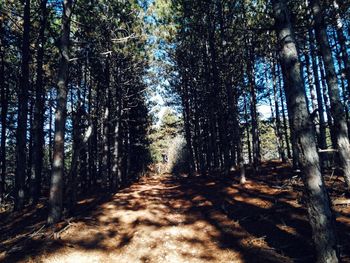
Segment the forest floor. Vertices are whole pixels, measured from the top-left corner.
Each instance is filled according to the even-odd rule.
[[[92,197],[80,201],[74,216],[55,226],[55,231],[44,226],[46,211],[40,206],[35,210],[29,208],[24,214],[0,214],[0,262],[118,262],[122,263],[145,262],[173,263],[192,262],[313,262],[310,227],[307,221],[306,212],[301,193],[302,187],[300,178],[293,176],[291,169],[276,162],[265,163],[255,176],[249,174],[247,184],[240,186],[237,176],[214,176],[189,178],[177,177],[167,174],[144,177],[137,182],[113,195],[96,198]],[[338,176],[326,176],[327,181],[336,213],[341,256],[344,262],[350,262],[350,206],[341,204],[345,200],[343,183]]]

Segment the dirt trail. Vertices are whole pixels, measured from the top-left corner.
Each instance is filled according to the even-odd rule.
[[[244,186],[239,185],[236,177],[217,178],[199,177],[194,179],[184,178],[176,178],[168,174],[143,178],[129,187],[122,190],[109,199],[90,207],[72,219],[69,227],[61,233],[58,239],[36,236],[31,239],[28,247],[16,252],[19,256],[3,256],[4,262],[116,262],[124,263],[153,262],[157,263],[208,262],[313,262],[310,229],[307,221],[305,208],[301,199],[301,189],[300,180],[293,178],[289,168],[279,167],[274,164],[264,168],[258,176],[249,178],[249,182]],[[349,262],[350,244],[349,239],[350,221],[349,217],[350,207],[341,206],[336,208],[338,219],[337,225],[341,246],[342,258],[344,262]],[[0,243],[0,247],[6,247],[6,242],[10,244],[8,240]],[[331,195],[340,196],[335,190]],[[15,232],[12,236],[19,235]]]
[[[173,180],[169,174],[156,177],[146,178],[115,195],[111,201],[102,205],[89,217],[83,218],[84,221],[74,223],[61,237],[62,247],[51,253],[49,248],[43,255],[32,258],[33,261],[52,262],[164,262],[241,262],[239,253],[222,246],[217,239],[222,233],[204,219],[200,212],[193,207],[193,198],[182,191],[181,185]],[[210,205],[204,198],[197,197],[198,206],[205,206]],[[234,223],[226,225],[226,231],[232,231]],[[218,217],[223,216],[218,212],[216,212]]]

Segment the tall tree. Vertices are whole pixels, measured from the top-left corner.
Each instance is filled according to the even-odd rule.
[[[286,0],[272,0],[277,37],[280,50],[280,58],[285,77],[286,82],[284,87],[287,99],[287,105],[289,109],[292,128],[295,136],[295,141],[298,151],[298,159],[302,172],[305,189],[308,213],[313,235],[313,240],[315,244],[317,258],[317,262],[338,262],[336,246],[336,239],[332,214],[329,199],[320,169],[318,153],[316,148],[315,133],[308,113],[303,82],[301,75],[299,57],[289,12],[286,2]]]
[[[1,131],[0,154],[0,174],[1,172],[0,179],[0,203],[2,202],[3,196],[5,192],[6,168],[6,134],[7,120],[8,102],[7,97],[8,89],[5,83],[5,41],[4,37],[5,35],[4,18],[2,15],[0,18],[0,93],[1,115]],[[4,7],[2,2],[0,5],[0,11]]]
[[[22,55],[21,70],[21,76],[19,85],[18,102],[17,131],[16,129],[16,165],[15,188],[15,209],[20,210],[24,207],[25,203],[25,180],[26,176],[27,142],[27,130],[28,108],[28,97],[30,86],[29,72],[30,52],[30,8],[31,0],[25,0],[24,4],[23,21]]]
[[[44,61],[45,44],[46,40],[45,36],[45,32],[47,25],[47,0],[42,0],[40,4],[40,21],[39,38],[37,44],[37,57],[36,61],[37,65],[36,73],[35,94],[34,119],[33,130],[34,138],[33,145],[33,149],[34,155],[33,166],[31,174],[31,195],[35,204],[40,196],[42,172],[44,153],[44,124],[45,102],[45,88],[43,80],[44,74],[43,67]]]
[[[53,159],[51,181],[49,202],[50,204],[50,210],[48,218],[48,223],[53,224],[59,221],[61,218],[63,206],[64,168],[64,147],[66,118],[67,92],[67,81],[68,77],[69,55],[70,29],[72,10],[72,6],[73,0],[64,0],[63,3],[62,22],[60,42],[59,41],[60,58],[57,87],[57,103],[55,117],[55,125],[54,142]]]
[[[324,65],[328,89],[328,93],[331,105],[331,114],[334,121],[334,130],[336,138],[337,147],[344,176],[347,186],[350,190],[350,146],[348,134],[348,130],[343,105],[340,98],[339,91],[338,82],[331,49],[329,42],[324,19],[324,15],[318,0],[311,0],[310,2],[314,17],[314,25],[317,41]]]

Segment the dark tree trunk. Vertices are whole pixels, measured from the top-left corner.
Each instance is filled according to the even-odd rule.
[[[275,59],[273,58],[272,57],[273,61],[271,64],[272,68],[273,86],[273,94],[274,104],[276,119],[276,128],[277,136],[279,144],[279,149],[280,155],[282,162],[286,162],[285,148],[284,143],[280,114],[279,106],[278,93],[277,80]]]
[[[258,126],[258,117],[256,101],[257,101],[256,94],[255,76],[254,63],[254,56],[253,51],[250,51],[249,54],[247,63],[248,63],[247,67],[248,81],[249,79],[250,95],[251,117],[252,134],[253,156],[253,162],[254,170],[257,170],[261,160],[260,149],[259,127]]]
[[[22,53],[21,74],[19,91],[18,98],[18,115],[17,119],[16,142],[16,162],[15,185],[15,210],[19,210],[23,209],[25,202],[25,188],[27,147],[26,143],[28,110],[28,96],[30,87],[29,76],[30,47],[30,0],[26,0],[24,3],[23,28]]]
[[[83,113],[82,103],[81,101],[80,94],[78,94],[78,99],[76,111],[72,113],[72,126],[73,130],[72,135],[73,136],[72,140],[72,158],[70,170],[68,176],[66,193],[67,197],[67,206],[69,211],[72,211],[77,199],[78,180],[78,176],[80,153],[83,143],[81,136],[82,134],[81,120]]]
[[[334,128],[333,119],[331,113],[329,100],[328,95],[328,90],[326,80],[325,73],[322,61],[319,56],[318,59],[318,64],[321,76],[322,94],[325,107],[326,111],[327,119],[327,124],[329,129],[331,140],[332,145],[333,149],[337,149],[337,145],[335,132]]]
[[[108,189],[108,185],[110,184],[111,170],[110,172],[111,167],[110,156],[110,125],[111,121],[110,106],[110,88],[111,90],[110,83],[110,60],[108,57],[106,64],[105,72],[106,80],[106,88],[104,104],[105,104],[104,108],[104,112],[102,124],[102,140],[103,156],[102,160],[103,166],[102,173],[102,182],[103,188]]]
[[[1,114],[1,131],[0,154],[0,161],[1,165],[0,170],[1,170],[0,183],[0,203],[1,203],[5,189],[6,181],[5,183],[6,177],[6,138],[7,122],[8,102],[7,98],[8,90],[7,86],[5,82],[5,59],[4,40],[3,36],[5,35],[4,33],[3,18],[0,18],[0,92]]]
[[[285,90],[287,99],[287,103],[290,113],[291,122],[299,155],[298,156],[299,162],[302,172],[304,184],[309,218],[312,229],[316,252],[318,262],[338,262],[337,253],[337,246],[333,218],[332,212],[330,206],[330,202],[323,180],[320,169],[318,154],[316,148],[315,133],[307,109],[305,96],[305,92],[301,76],[300,65],[288,9],[285,0],[273,0],[273,6],[275,19],[275,23],[279,45],[281,49],[280,54],[286,81]]]
[[[284,98],[283,90],[282,85],[282,80],[280,68],[277,65],[277,76],[279,81],[278,82],[279,92],[281,104],[281,108],[283,124],[283,134],[286,145],[287,155],[287,156],[290,160],[292,157],[290,144],[290,140],[288,134],[288,127],[287,122],[285,105]]]
[[[350,94],[350,62],[348,52],[349,48],[347,45],[347,40],[344,33],[343,24],[342,20],[339,13],[339,6],[336,0],[333,0],[333,5],[335,13],[336,25],[336,30],[340,48],[341,50],[342,58],[344,65],[345,69],[345,73],[348,86],[347,92]]]
[[[318,0],[311,0],[311,5],[313,12],[315,23],[314,25],[315,29],[317,42],[319,46],[321,55],[323,60],[326,74],[326,79],[328,88],[328,92],[331,105],[331,112],[334,123],[334,129],[337,143],[337,147],[339,154],[340,162],[345,180],[348,188],[350,189],[350,145],[349,141],[347,124],[345,118],[343,106],[340,99],[337,77],[331,50],[324,21],[324,17]]]
[[[47,0],[42,0],[40,8],[41,16],[39,38],[37,48],[37,67],[36,72],[35,95],[34,120],[33,127],[34,140],[33,141],[33,152],[35,153],[33,157],[33,163],[31,183],[31,195],[33,199],[33,204],[37,203],[41,193],[41,188],[42,174],[44,151],[44,124],[45,102],[45,90],[43,81],[44,73],[43,69],[44,57],[44,48],[46,40],[45,37],[45,33],[47,21]]]
[[[349,103],[349,98],[345,83],[346,73],[345,75],[342,73],[343,69],[342,61],[343,56],[341,50],[339,50],[339,40],[335,30],[333,29],[332,31],[333,39],[335,43],[336,60],[337,60],[338,77],[340,80],[341,91],[342,97],[342,101],[345,112],[345,116],[347,125],[349,132],[349,124],[350,126],[349,119],[349,111],[348,107]],[[349,133],[348,134],[350,137]]]
[[[192,176],[195,169],[194,155],[193,150],[193,145],[191,131],[191,123],[190,108],[189,101],[185,99],[183,101],[184,109],[183,111],[184,115],[185,135],[188,149],[189,157],[189,172]],[[183,91],[186,95],[185,94],[185,98],[189,96],[188,92],[188,88],[186,80],[184,80],[183,85]]]
[[[66,116],[67,92],[68,67],[69,63],[69,45],[70,25],[70,21],[72,9],[72,0],[64,0],[63,4],[62,23],[62,27],[60,41],[60,61],[57,86],[57,101],[55,117],[55,125],[54,144],[52,172],[51,181],[49,202],[50,204],[50,210],[48,218],[48,223],[53,224],[59,221],[61,218],[63,206],[63,189],[64,183],[63,179],[64,175],[64,148]]]
[[[314,83],[316,91],[317,97],[317,104],[319,120],[319,139],[318,137],[319,146],[322,150],[327,148],[326,137],[326,124],[324,116],[325,111],[324,110],[322,95],[322,92],[320,82],[319,73],[318,69],[314,44],[314,36],[311,28],[308,32],[309,34],[309,46],[312,64],[312,68],[314,79]],[[323,161],[327,162],[327,157],[321,155],[323,160]]]

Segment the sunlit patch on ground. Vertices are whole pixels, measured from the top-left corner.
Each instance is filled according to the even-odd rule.
[[[72,219],[68,228],[60,234],[58,239],[36,236],[30,240],[36,247],[20,249],[15,258],[17,262],[126,262],[165,262],[169,263],[188,262],[313,262],[310,231],[304,206],[300,197],[301,184],[300,180],[292,184],[288,183],[292,175],[281,166],[275,176],[267,173],[272,168],[267,166],[257,177],[249,176],[247,185],[238,185],[238,178],[234,175],[227,177],[217,177],[176,178],[169,174],[144,178],[131,186],[122,190],[111,198],[87,209],[83,214]],[[349,206],[337,206],[338,228],[340,234],[342,258],[345,263],[348,259],[349,237]],[[12,247],[14,238],[1,241],[1,247]],[[4,252],[1,258],[8,262],[15,259]],[[95,203],[92,198],[83,200],[80,205]]]

